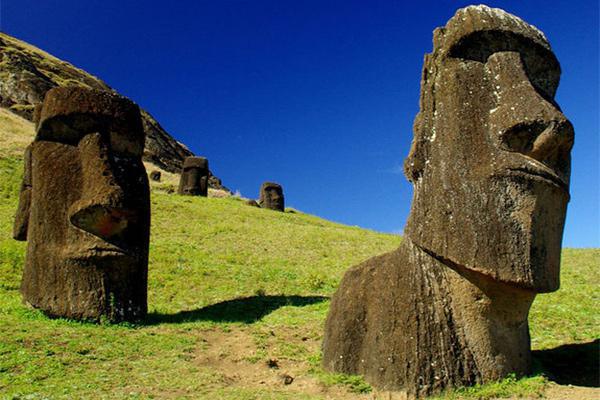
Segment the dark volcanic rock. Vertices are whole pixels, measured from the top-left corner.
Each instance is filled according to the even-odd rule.
[[[244,201],[244,204],[254,207],[260,207],[260,206],[257,201],[252,199],[249,199]]]
[[[160,181],[161,179],[161,172],[159,171],[153,170],[155,171],[151,171],[149,175],[149,178],[154,181]]]
[[[149,187],[142,159],[144,135],[139,107],[129,100],[110,92],[73,87],[52,89],[47,92],[40,112],[36,138],[26,152],[24,177],[14,232],[15,239],[28,241],[21,291],[26,302],[50,315],[78,319],[121,321],[133,321],[144,317],[147,311],[147,278],[150,213]]]
[[[376,388],[405,391],[411,397],[421,397],[445,388],[493,381],[513,373],[520,376],[531,372],[531,357],[527,315],[536,294],[558,290],[562,232],[568,199],[570,152],[573,142],[573,127],[553,102],[560,74],[560,66],[542,32],[504,11],[483,6],[472,6],[459,10],[444,28],[435,29],[433,52],[425,57],[421,86],[420,111],[415,121],[413,145],[405,164],[405,174],[414,185],[413,202],[403,241],[399,250],[370,259],[348,271],[334,296],[326,324],[323,346],[323,364],[327,370],[364,375]]]
[[[29,120],[34,120],[34,106],[42,102],[45,94],[50,88],[57,87],[74,86],[114,92],[108,85],[99,79],[43,51],[3,33],[0,33],[0,106],[7,108]],[[146,138],[144,154],[144,160],[151,162],[168,171],[176,173],[180,171],[184,158],[194,155],[185,146],[171,137],[148,112],[141,110],[143,126]]]
[[[271,182],[264,182],[261,186],[260,191],[259,204],[261,208],[270,209],[280,211],[284,211],[284,197],[282,188],[279,184]]]
[[[207,197],[209,184],[208,180],[209,168],[207,159],[203,157],[189,157],[185,159],[181,173],[180,181],[178,189],[178,194],[185,195],[193,195]]]

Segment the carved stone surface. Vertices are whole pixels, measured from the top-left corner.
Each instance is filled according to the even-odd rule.
[[[530,372],[531,362],[527,314],[536,294],[558,290],[562,232],[569,195],[570,153],[573,142],[573,127],[553,102],[561,69],[544,35],[534,27],[504,11],[483,6],[471,6],[458,11],[445,27],[434,30],[434,51],[425,57],[421,86],[420,111],[415,120],[413,145],[405,164],[405,173],[414,186],[413,204],[400,249],[368,260],[347,272],[333,298],[324,336],[324,367],[329,370],[363,375],[378,389],[404,391],[411,397],[421,397],[445,388],[492,381],[513,373],[520,375]]]
[[[147,311],[147,274],[150,219],[150,205],[148,179],[141,159],[144,146],[144,133],[138,106],[125,98],[109,92],[72,87],[51,89],[46,94],[39,116],[36,138],[27,150],[25,158],[25,171],[14,231],[15,239],[28,241],[21,291],[26,302],[50,315],[78,319],[121,321],[143,318]]]
[[[263,208],[280,211],[284,211],[285,208],[283,190],[280,184],[269,182],[264,182],[261,186],[260,192],[259,203],[260,207]]]
[[[150,179],[157,182],[161,180],[161,172],[159,171],[153,170],[155,171],[151,171],[149,175]]]
[[[206,197],[208,192],[209,174],[208,160],[203,157],[187,157],[184,161],[179,184],[178,193],[184,195],[193,195]]]

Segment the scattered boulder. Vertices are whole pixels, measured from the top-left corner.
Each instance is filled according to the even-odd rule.
[[[260,206],[256,200],[250,199],[248,199],[244,201],[244,204],[254,207],[259,207],[260,209]]]
[[[156,170],[150,172],[149,176],[151,180],[159,182],[161,179],[161,172]]]
[[[261,208],[264,208],[279,211],[284,211],[284,198],[282,186],[278,184],[273,182],[264,182],[261,187],[260,192],[259,204]]]
[[[49,89],[37,117],[37,136],[25,153],[25,170],[14,232],[15,239],[28,241],[21,288],[24,301],[50,315],[81,320],[133,321],[144,317],[147,312],[147,278],[150,214],[149,184],[142,160],[145,139],[139,107],[127,99],[110,92],[73,87]]]
[[[569,195],[570,153],[573,142],[573,127],[553,101],[561,69],[544,35],[539,30],[505,11],[484,6],[471,6],[458,10],[443,28],[435,29],[433,52],[425,57],[421,86],[420,111],[415,120],[413,145],[405,162],[405,175],[414,185],[414,196],[403,242],[397,250],[373,258],[348,270],[333,297],[326,323],[323,344],[323,366],[330,371],[362,375],[377,389],[403,391],[410,397],[423,397],[443,389],[489,382],[514,374],[521,376],[531,372],[531,355],[527,316],[536,294],[558,290],[562,232]]]
[[[280,376],[284,384],[285,385],[289,385],[293,383],[294,379],[294,377],[288,374],[283,374]]]
[[[191,195],[207,197],[208,191],[208,181],[209,177],[208,160],[203,157],[187,157],[184,161],[179,184],[178,193],[182,195]]]

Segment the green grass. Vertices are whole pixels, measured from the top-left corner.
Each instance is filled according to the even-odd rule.
[[[542,397],[547,381],[543,376],[539,375],[518,380],[514,376],[510,376],[500,381],[484,385],[477,385],[473,387],[465,388],[461,388],[449,391],[440,396],[434,396],[430,400],[481,400],[499,398],[515,397],[536,398]]]
[[[301,213],[279,213],[247,206],[237,199],[183,197],[155,189],[152,193],[152,223],[149,272],[149,318],[143,323],[114,325],[82,323],[60,319],[51,319],[23,305],[18,291],[26,244],[11,239],[12,221],[16,207],[22,160],[0,158],[0,399],[122,398],[311,399],[325,399],[324,389],[334,397],[365,398],[371,389],[361,378],[324,372],[320,366],[322,329],[332,295],[346,269],[359,261],[399,246],[400,237],[341,225]],[[600,249],[586,250],[564,250],[563,255],[563,285],[558,293],[538,296],[531,313],[532,344],[536,349],[551,349],[567,343],[589,342],[598,336],[597,293]],[[447,393],[445,398],[487,399],[495,396],[532,395],[543,393],[547,381],[541,374],[549,371],[543,361],[538,361],[538,376],[519,380],[512,378],[485,386]],[[289,371],[296,377],[293,385],[275,384],[278,374]],[[268,359],[277,359],[280,370],[271,370],[265,365]]]

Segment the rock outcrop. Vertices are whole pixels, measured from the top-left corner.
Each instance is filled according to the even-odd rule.
[[[323,346],[323,364],[327,370],[363,375],[378,389],[406,392],[410,398],[425,396],[445,388],[485,383],[513,374],[520,376],[531,372],[531,355],[527,316],[536,294],[558,290],[562,232],[569,195],[570,153],[573,143],[573,127],[554,102],[561,69],[544,35],[534,27],[505,11],[484,6],[472,6],[458,10],[443,28],[435,29],[433,52],[425,57],[421,85],[420,111],[415,120],[413,145],[405,163],[405,174],[414,186],[414,196],[403,242],[398,250],[368,260],[347,272],[333,298],[326,323]]]
[[[34,107],[42,102],[47,91],[54,87],[73,86],[115,92],[106,83],[82,70],[39,49],[4,33],[0,33],[0,106],[5,108],[31,121],[34,117]],[[146,138],[144,153],[144,159],[169,172],[180,173],[184,158],[194,155],[187,147],[170,136],[148,112],[141,109],[143,127]],[[209,180],[211,187],[222,188],[218,179],[215,177]]]

